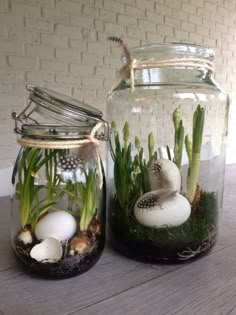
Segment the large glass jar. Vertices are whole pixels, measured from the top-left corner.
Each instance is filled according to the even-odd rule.
[[[119,73],[122,80],[108,97],[108,119],[112,124],[112,130],[108,168],[108,220],[110,239],[113,247],[122,253],[136,259],[157,262],[185,262],[208,252],[215,243],[217,235],[218,219],[222,204],[225,156],[225,138],[227,134],[227,125],[229,105],[228,96],[216,83],[213,78],[214,68],[212,61],[214,57],[214,50],[187,44],[162,44],[135,48],[131,50],[131,55],[127,54],[127,48],[124,50],[126,54],[123,59],[126,64]]]
[[[58,93],[40,87],[27,87],[30,91],[30,103],[21,114],[12,113],[16,123],[15,131],[21,134],[18,140],[21,147],[12,175],[12,182],[15,193],[12,197],[12,240],[13,248],[18,259],[27,270],[40,276],[55,278],[64,278],[74,276],[87,270],[97,262],[103,249],[105,241],[105,218],[106,198],[104,173],[101,159],[99,153],[99,139],[108,137],[105,132],[99,134],[96,130],[104,124],[101,118],[102,113],[95,109]],[[55,123],[40,124],[35,118],[38,113]],[[23,123],[20,130],[16,125],[19,121]]]

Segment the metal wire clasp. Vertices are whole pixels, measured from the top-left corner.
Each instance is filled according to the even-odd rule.
[[[39,124],[36,120],[29,116],[34,112],[35,108],[31,109],[27,114],[27,111],[30,107],[32,103],[32,101],[31,100],[28,104],[20,114],[15,113],[17,112],[12,112],[11,117],[15,122],[15,125],[14,132],[18,134],[21,134],[21,131],[19,127],[18,126],[18,122],[19,122],[23,124],[27,124],[30,122],[28,122],[29,120],[39,125]]]
[[[99,133],[96,130],[95,135],[94,137],[99,141],[108,141],[109,139],[111,130],[110,125],[108,122],[102,119],[100,119],[101,122],[104,128],[104,131],[103,131]]]

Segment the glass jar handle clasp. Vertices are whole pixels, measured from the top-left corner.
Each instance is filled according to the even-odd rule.
[[[98,141],[108,141],[109,139],[111,129],[110,124],[106,121],[102,119],[99,119],[99,120],[101,123],[104,129],[105,130],[100,133],[96,132],[94,136]]]
[[[18,134],[21,134],[21,131],[19,127],[18,126],[18,122],[22,123],[23,124],[27,124],[28,122],[28,120],[30,120],[38,125],[40,124],[34,119],[30,116],[34,111],[35,110],[34,108],[32,109],[27,113],[27,111],[30,107],[32,103],[32,101],[29,101],[29,102],[22,112],[19,113],[21,114],[17,114],[14,110],[11,115],[12,119],[15,121],[15,125],[14,132]]]

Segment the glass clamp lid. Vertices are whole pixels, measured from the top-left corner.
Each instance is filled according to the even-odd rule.
[[[14,131],[17,133],[22,133],[22,130],[18,129],[17,122],[20,122],[25,125],[31,125],[31,124],[39,126],[41,124],[31,116],[35,112],[39,114],[47,119],[51,119],[55,124],[55,122],[60,124],[58,125],[80,127],[82,126],[91,128],[100,122],[104,123],[105,129],[105,134],[109,133],[108,132],[108,124],[102,118],[103,113],[96,108],[89,105],[81,102],[73,98],[52,90],[47,89],[42,87],[27,85],[26,88],[30,93],[29,98],[29,102],[25,109],[19,114],[13,112],[12,117],[15,121],[15,127]],[[103,137],[100,136],[99,140],[106,140],[107,137],[103,135]]]

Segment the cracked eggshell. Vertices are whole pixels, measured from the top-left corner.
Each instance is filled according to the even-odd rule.
[[[60,260],[63,254],[63,249],[61,243],[57,239],[50,237],[49,237],[39,244],[36,245],[31,249],[30,254],[31,257],[39,262],[46,263],[54,263]]]
[[[145,226],[156,228],[165,228],[168,226],[178,226],[184,223],[190,216],[191,210],[191,206],[187,199],[182,195],[174,192],[170,192],[168,196],[162,197],[163,190],[160,191],[148,192],[138,199],[135,205],[134,210],[134,214],[136,218],[139,222]]]
[[[40,220],[37,224],[35,228],[35,235],[38,240],[43,240],[49,237],[51,237],[55,238],[60,241],[68,240],[69,239],[75,234],[77,228],[77,224],[75,219],[72,215],[65,211],[56,211],[48,214]]]
[[[180,192],[181,186],[181,175],[179,170],[175,163],[167,159],[158,159],[160,160],[156,160],[151,163],[148,169],[149,178],[151,187],[151,190],[166,189],[175,191]]]

